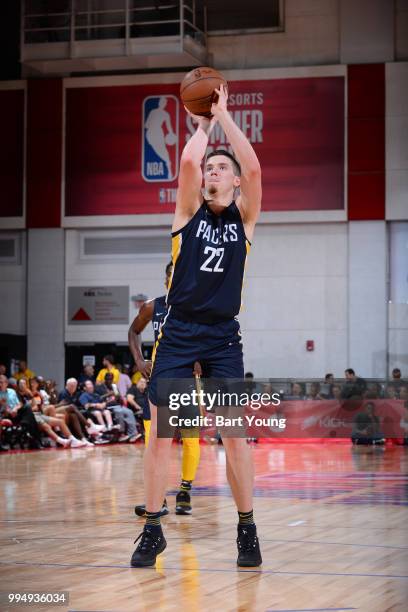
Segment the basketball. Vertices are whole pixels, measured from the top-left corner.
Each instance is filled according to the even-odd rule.
[[[217,95],[214,90],[222,84],[226,87],[228,86],[227,82],[221,73],[210,67],[200,67],[194,69],[185,75],[180,87],[180,95],[183,103],[191,113],[207,117],[211,117],[211,106],[217,99]]]

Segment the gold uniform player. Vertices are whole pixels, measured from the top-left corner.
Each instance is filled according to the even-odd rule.
[[[255,151],[228,111],[226,91],[222,85],[217,91],[218,99],[211,109],[212,120],[196,115],[197,129],[185,146],[181,157],[175,216],[172,228],[172,251],[173,271],[167,296],[168,311],[153,351],[149,395],[151,414],[151,427],[149,444],[144,457],[144,481],[146,500],[146,523],[130,562],[133,567],[154,566],[157,556],[167,547],[160,521],[162,504],[165,493],[171,452],[171,438],[159,438],[157,434],[158,384],[161,379],[189,379],[195,361],[200,361],[205,376],[220,379],[244,378],[242,343],[239,324],[236,318],[240,310],[245,264],[255,226],[261,207],[261,169]],[[251,450],[245,439],[225,436],[223,440],[226,456],[226,474],[238,512],[237,541],[238,552],[237,565],[247,567],[256,567],[262,563],[256,528],[253,517],[253,464]],[[202,191],[203,174],[201,165],[206,153],[209,135],[216,121],[221,125],[235,155],[219,149],[208,155],[204,163],[204,195]]]
[[[155,341],[157,341],[163,321],[167,313],[166,296],[161,296],[152,300],[146,301],[141,307],[138,314],[133,321],[128,334],[130,349],[138,369],[147,380],[150,375],[151,363],[144,360],[141,348],[141,334],[148,324],[152,323]],[[193,482],[195,478],[200,458],[200,451],[199,436],[191,437],[184,431],[182,437],[182,469],[180,489],[176,497],[176,514],[183,515],[190,515],[192,511],[191,498],[190,494]],[[145,433],[145,445],[148,447],[151,421],[150,409],[147,398],[143,406],[143,418]],[[165,287],[168,288],[173,268],[172,261],[166,267]],[[137,516],[146,516],[145,504],[134,507]],[[201,375],[200,363],[195,363],[192,373],[196,375]],[[167,502],[165,498],[161,511],[162,516],[168,514]]]

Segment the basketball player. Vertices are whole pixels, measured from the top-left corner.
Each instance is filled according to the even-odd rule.
[[[185,146],[181,158],[176,207],[172,230],[172,250],[173,272],[167,296],[168,312],[154,349],[152,359],[153,365],[149,388],[149,395],[152,419],[149,445],[145,454],[144,477],[146,500],[146,524],[131,560],[132,567],[154,566],[157,556],[167,547],[160,523],[160,512],[165,490],[171,450],[171,438],[157,438],[158,379],[189,378],[194,360],[199,360],[206,375],[218,378],[244,378],[242,343],[238,322],[235,318],[240,309],[245,264],[255,226],[261,208],[261,171],[259,162],[253,148],[227,110],[227,93],[222,85],[217,91],[218,99],[211,109],[213,118],[193,117],[198,124],[197,130]],[[253,466],[250,448],[245,439],[225,436],[223,440],[227,458],[226,465],[227,476],[238,511],[238,566],[258,567],[262,561],[253,513],[252,495],[253,483]],[[201,164],[206,152],[210,132],[217,120],[223,129],[236,157],[225,151],[216,150],[207,156],[204,165],[204,196],[201,191],[203,177]]]
[[[142,305],[129,330],[128,338],[131,353],[139,370],[147,380],[150,375],[151,363],[144,360],[141,348],[141,334],[149,322],[152,322],[155,342],[156,342],[164,319],[167,312],[166,296],[163,296],[147,301]],[[180,488],[176,498],[176,515],[192,515],[192,509],[190,492],[195,478],[200,458],[200,450],[199,437],[190,437],[182,435],[182,471]],[[151,416],[148,401],[143,404],[143,419],[145,431],[145,445],[148,446],[151,422]],[[174,263],[170,262],[166,267],[165,286],[168,289]],[[139,516],[146,516],[145,505],[137,505],[134,512]],[[167,502],[165,498],[161,511],[161,516],[168,514]],[[193,373],[199,369],[199,364],[195,363]]]

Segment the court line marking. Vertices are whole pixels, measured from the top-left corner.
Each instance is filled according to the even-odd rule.
[[[282,609],[278,610],[274,609],[269,609],[265,611],[267,612],[336,612],[334,611],[341,612],[351,610],[355,610],[358,608],[350,607],[344,607],[340,608],[329,608],[307,609]]]
[[[351,610],[357,610],[357,608],[351,607],[344,607],[340,608],[329,608],[307,609],[278,609],[280,610],[273,609],[269,609],[265,611],[267,612],[336,612],[334,611],[341,612]]]
[[[65,523],[85,524],[89,523],[101,525],[108,524],[118,524],[119,520],[121,525],[135,525],[135,520],[122,520],[119,514],[116,520],[102,520],[102,518],[78,519],[64,519],[46,520],[40,519],[36,520],[18,519],[0,519],[0,523],[7,523],[27,525],[35,525]],[[374,526],[366,527],[362,525],[350,526],[344,526],[336,525],[337,529],[357,530],[384,531],[396,531],[402,534],[408,533],[408,528],[398,527],[376,527]],[[264,523],[261,521],[257,521],[258,528],[265,527],[287,527],[287,523]],[[314,529],[322,529],[333,528],[333,524],[322,524],[308,523],[307,527]],[[164,519],[168,525],[179,525],[178,521],[174,520],[172,515]],[[193,522],[196,517],[192,517]],[[140,526],[140,522],[136,524]]]
[[[237,567],[236,569],[206,568],[187,568],[181,567],[164,566],[159,569],[164,570],[181,572],[186,571],[200,572],[241,573],[258,573],[282,575],[329,576],[356,577],[367,577],[391,579],[408,579],[408,575],[394,575],[382,574],[360,573],[322,572],[283,571],[269,569],[241,569]],[[20,565],[30,567],[50,567],[73,568],[111,569],[142,570],[140,569],[156,570],[156,567],[137,568],[133,568],[129,565],[107,565],[85,564],[42,563],[40,562],[10,561],[8,562],[0,561],[0,566],[15,565]]]
[[[277,543],[293,543],[316,544],[339,546],[347,546],[367,548],[376,548],[398,550],[408,550],[408,546],[375,545],[373,544],[360,544],[341,542],[336,542],[316,540],[268,539],[262,537],[262,542]],[[19,542],[17,543],[44,540],[94,540],[95,536],[42,536],[27,538],[16,536],[5,538],[0,538],[0,542]],[[129,536],[98,536],[98,540],[130,540]],[[165,536],[168,541],[184,540],[186,536]],[[208,540],[215,539],[213,540],[231,541],[231,538],[226,538],[215,536],[205,536]],[[196,537],[189,537],[189,541],[193,542],[203,540],[201,535]]]

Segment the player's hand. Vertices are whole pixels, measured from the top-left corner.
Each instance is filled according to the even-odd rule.
[[[218,94],[218,98],[217,102],[213,103],[211,107],[211,112],[213,116],[217,118],[219,114],[227,111],[227,107],[228,93],[227,89],[222,83],[219,88],[214,90]]]
[[[196,115],[190,112],[187,107],[184,106],[187,113],[191,118],[193,122],[197,124],[208,134],[210,134],[217,120],[214,116],[210,118],[205,117],[200,115]]]
[[[201,377],[202,375],[202,368],[200,362],[196,361],[194,364],[193,373],[194,376],[198,376]]]
[[[139,360],[136,362],[137,370],[141,372],[142,376],[148,380],[150,377],[151,372],[152,368],[152,361]]]

